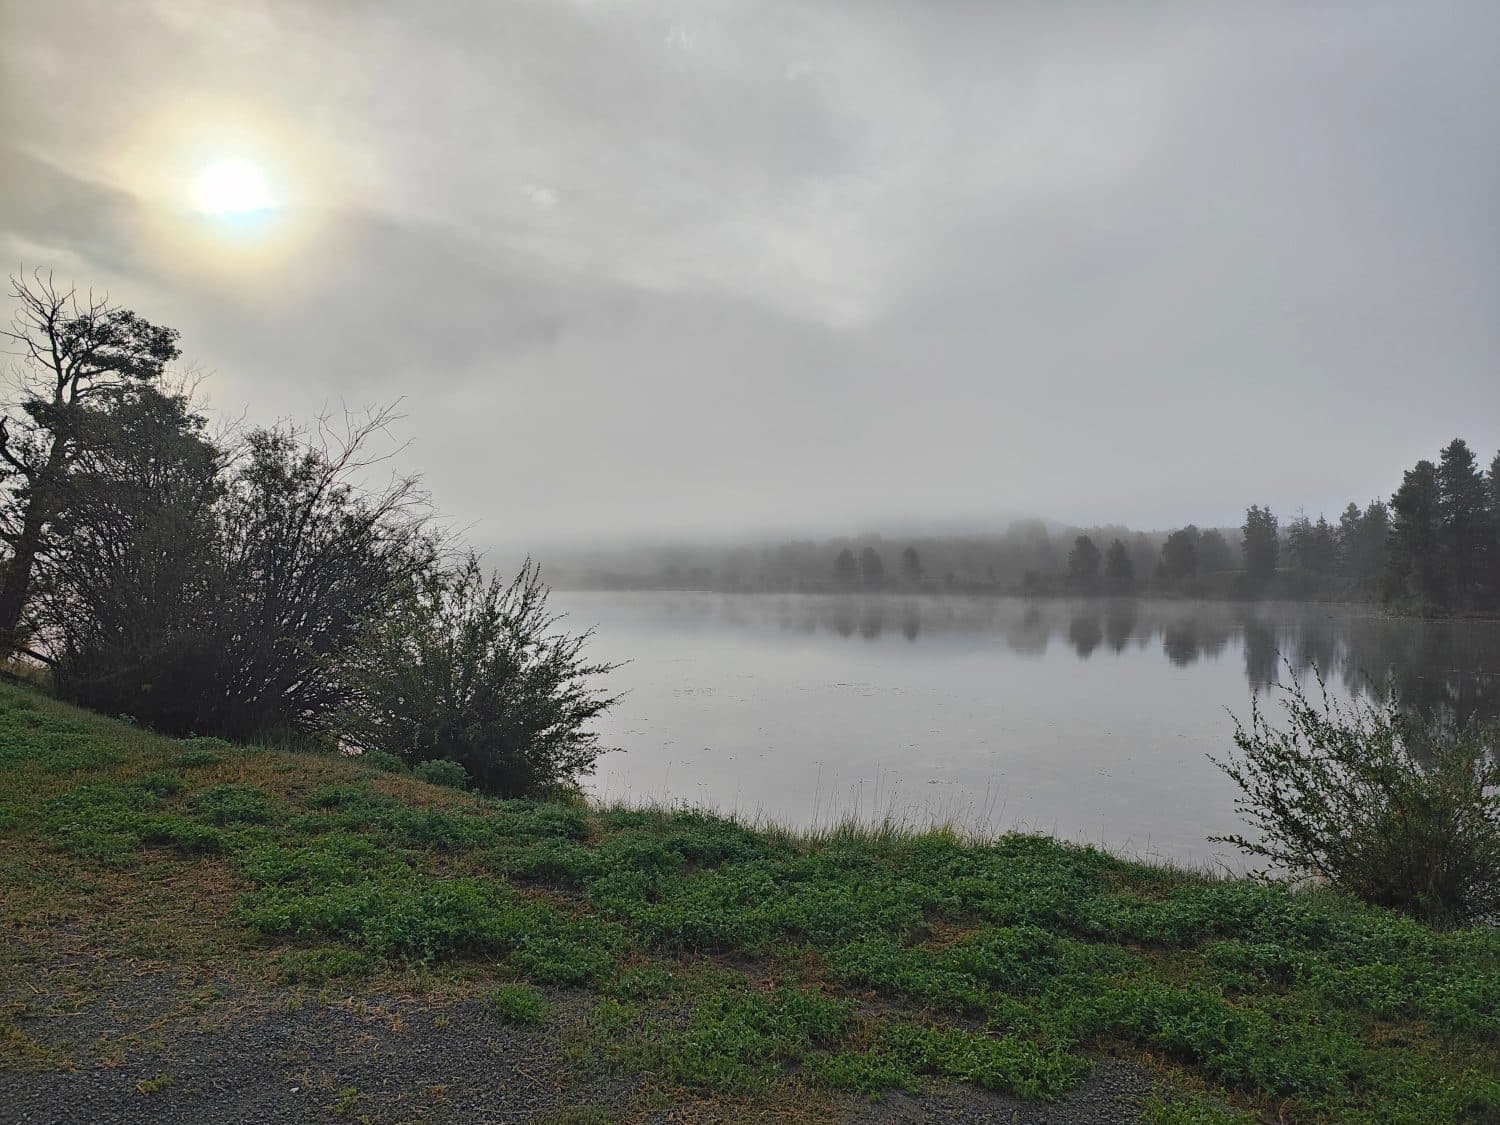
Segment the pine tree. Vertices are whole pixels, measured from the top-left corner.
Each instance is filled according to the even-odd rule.
[[[902,553],[902,575],[905,581],[912,584],[920,583],[923,577],[923,570],[917,550],[914,546],[907,546]]]
[[[858,566],[855,557],[850,549],[846,547],[839,552],[834,561],[833,567],[835,581],[841,585],[853,585],[858,575]]]
[[[1091,538],[1086,535],[1079,535],[1068,555],[1068,569],[1071,578],[1086,582],[1091,581],[1098,576],[1102,560],[1101,553]]]
[[[1311,526],[1303,545],[1303,565],[1307,570],[1320,574],[1331,573],[1335,568],[1337,560],[1337,541],[1332,527],[1321,514],[1316,522]]]
[[[1336,536],[1338,551],[1338,568],[1340,573],[1348,577],[1358,578],[1358,556],[1360,545],[1360,533],[1363,517],[1359,506],[1351,501],[1340,516]]]
[[[1105,564],[1105,573],[1108,578],[1121,581],[1129,581],[1134,578],[1135,568],[1127,547],[1120,539],[1116,538],[1111,543],[1106,553]]]
[[[18,639],[32,593],[32,577],[47,555],[49,526],[60,513],[61,495],[74,463],[81,453],[80,440],[91,410],[105,409],[142,386],[154,384],[179,353],[176,330],[151,324],[133,312],[100,299],[81,300],[75,290],[57,288],[48,277],[38,273],[29,278],[11,278],[12,292],[19,306],[11,328],[0,331],[12,355],[18,357],[13,373],[18,391],[14,413],[0,417],[0,476],[10,487],[0,506],[0,537],[10,550],[0,582],[0,650],[8,650]]]
[[[1487,476],[1489,525],[1490,531],[1488,569],[1485,580],[1486,591],[1491,605],[1500,605],[1500,452],[1497,452],[1491,463]]]
[[[1455,439],[1442,452],[1437,471],[1441,579],[1450,605],[1468,608],[1476,603],[1479,586],[1488,569],[1490,538],[1487,486],[1474,454],[1463,439]]]
[[[1278,520],[1268,507],[1252,506],[1247,510],[1245,523],[1242,528],[1242,551],[1247,572],[1252,582],[1263,583],[1275,573],[1279,553]]]
[[[1375,499],[1368,504],[1360,522],[1357,541],[1356,577],[1373,587],[1386,572],[1388,567],[1391,532],[1391,516],[1389,507],[1383,500]]]
[[[1443,601],[1442,568],[1439,553],[1439,491],[1436,468],[1431,461],[1423,460],[1404,474],[1403,483],[1392,498],[1391,507],[1394,513],[1391,542],[1388,596],[1397,599],[1409,598],[1428,605],[1440,605]]]
[[[1285,540],[1288,558],[1293,568],[1310,569],[1308,557],[1309,543],[1313,533],[1313,525],[1304,512],[1299,512],[1297,517],[1288,523],[1285,530]]]

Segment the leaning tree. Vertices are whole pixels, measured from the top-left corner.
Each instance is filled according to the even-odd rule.
[[[109,408],[119,397],[160,378],[167,364],[179,356],[176,331],[152,324],[135,313],[88,293],[85,297],[38,271],[27,277],[10,278],[17,309],[9,328],[0,330],[12,358],[12,393],[0,418],[0,466],[6,488],[0,507],[0,536],[11,549],[0,582],[0,651],[12,651],[19,643],[38,558],[48,550],[48,531],[65,493],[65,483],[86,442],[91,413]]]

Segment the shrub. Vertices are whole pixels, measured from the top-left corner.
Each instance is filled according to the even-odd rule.
[[[1500,910],[1500,768],[1491,748],[1496,732],[1477,728],[1458,729],[1432,718],[1420,726],[1401,712],[1393,691],[1382,704],[1333,701],[1320,677],[1321,700],[1311,701],[1295,678],[1281,700],[1289,727],[1277,730],[1253,701],[1249,727],[1236,720],[1237,756],[1217,763],[1244,792],[1235,805],[1262,836],[1257,842],[1236,835],[1220,839],[1292,871],[1309,874],[1373,904],[1394,908],[1433,923],[1461,923],[1492,917]]]
[[[431,784],[458,789],[466,789],[469,782],[469,774],[462,765],[454,761],[443,759],[434,759],[421,763],[412,770],[413,779]]]
[[[324,736],[328,717],[349,703],[336,661],[371,619],[383,615],[394,594],[431,563],[431,544],[423,529],[424,510],[411,479],[397,479],[381,489],[359,486],[370,443],[382,430],[389,416],[348,417],[338,433],[324,421],[311,432],[291,426],[249,432],[234,450],[214,443],[188,396],[137,392],[89,415],[89,453],[68,474],[55,523],[55,557],[33,613],[54,640],[54,671],[59,695],[95,710],[132,716],[142,726],[171,735],[199,732],[245,743],[303,746]]]
[[[379,749],[364,752],[358,757],[359,762],[374,769],[384,772],[401,774],[408,772],[408,766],[399,756]]]
[[[510,583],[485,575],[473,556],[454,571],[433,570],[408,583],[389,611],[373,618],[341,665],[350,702],[336,725],[342,739],[367,751],[385,751],[413,762],[442,757],[462,764],[479,789],[502,796],[537,796],[588,773],[605,749],[588,724],[615,701],[594,691],[593,680],[613,666],[586,661],[582,652],[591,634],[562,635],[546,609],[547,590],[530,561]]]

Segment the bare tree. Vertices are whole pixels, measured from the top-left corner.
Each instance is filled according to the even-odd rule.
[[[87,412],[104,409],[132,388],[160,378],[165,366],[180,355],[176,331],[149,323],[135,313],[90,294],[82,298],[73,287],[61,288],[39,270],[28,277],[11,277],[11,293],[18,305],[10,327],[0,331],[17,363],[12,367],[13,394],[0,421],[0,465],[7,487],[0,535],[11,549],[0,585],[0,651],[11,651],[18,643],[38,555],[46,550],[47,527],[57,513],[65,479],[85,438]]]

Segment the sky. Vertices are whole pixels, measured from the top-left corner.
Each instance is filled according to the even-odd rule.
[[[1455,2],[1120,3],[774,0],[211,3],[58,1],[0,7],[0,260],[12,271],[42,268],[175,328],[214,408],[254,423],[400,401],[401,466],[422,471],[439,512],[483,548],[630,538],[847,533],[901,526],[997,528],[1015,514],[1142,527],[1235,524],[1249,502],[1315,514],[1392,491],[1404,467],[1462,435],[1489,461],[1500,433],[1500,4]]]

